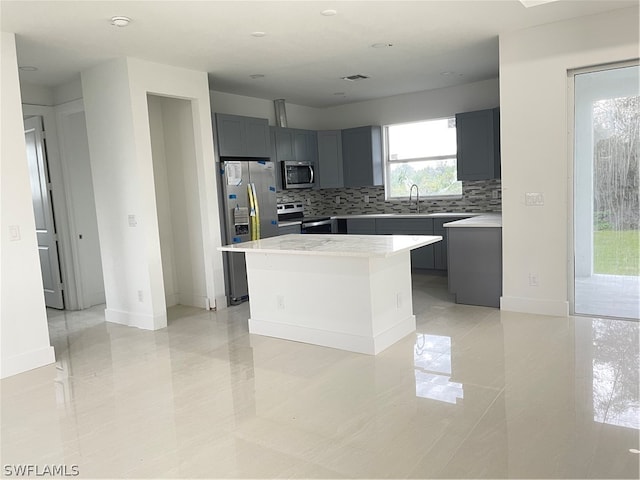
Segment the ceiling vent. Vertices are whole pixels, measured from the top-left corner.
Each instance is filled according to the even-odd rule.
[[[340,77],[344,80],[351,81],[353,82],[356,81],[360,81],[365,79],[369,79],[370,77],[365,75],[359,74],[355,74],[355,75],[346,76],[344,77]]]

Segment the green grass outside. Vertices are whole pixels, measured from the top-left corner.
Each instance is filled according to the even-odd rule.
[[[594,271],[598,274],[608,274],[636,276],[640,275],[640,259],[639,255],[640,245],[640,231],[636,230],[629,230],[627,231],[598,231],[594,232]]]

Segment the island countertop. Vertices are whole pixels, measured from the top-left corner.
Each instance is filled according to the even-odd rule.
[[[268,253],[300,255],[316,255],[346,257],[388,257],[403,252],[441,241],[442,236],[412,235],[351,235],[329,234],[289,234],[248,242],[218,247],[220,251],[252,253]]]
[[[492,228],[498,228],[502,227],[502,215],[499,213],[489,213],[481,215],[461,220],[445,223],[443,227],[451,228],[460,227],[483,228],[487,227]]]

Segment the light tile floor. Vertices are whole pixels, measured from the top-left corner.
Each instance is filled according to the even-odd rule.
[[[50,312],[50,331],[57,358],[56,364],[2,380],[2,467],[20,464],[77,466],[82,478],[639,478],[638,455],[629,450],[639,449],[638,323],[612,320],[546,317],[502,312],[496,309],[455,305],[446,291],[446,278],[414,275],[414,309],[418,319],[417,332],[375,357],[247,334],[248,304],[217,313],[182,307],[171,308],[168,328],[153,332],[105,323],[101,307],[81,312]]]

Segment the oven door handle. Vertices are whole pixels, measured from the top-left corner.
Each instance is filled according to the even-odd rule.
[[[321,220],[319,221],[306,223],[302,223],[301,227],[304,228],[315,227],[320,226],[329,225],[333,222],[330,220]]]

